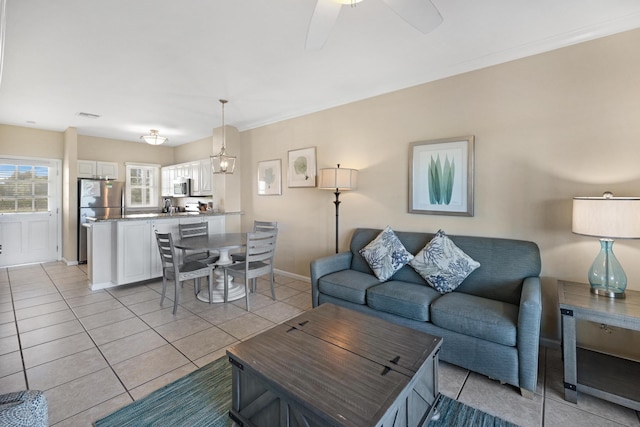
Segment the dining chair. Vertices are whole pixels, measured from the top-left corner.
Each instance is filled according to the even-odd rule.
[[[194,290],[196,294],[200,291],[200,279],[204,277],[208,277],[209,294],[211,298],[213,287],[213,273],[214,265],[208,265],[199,261],[191,261],[181,264],[176,256],[176,254],[171,233],[160,233],[156,232],[156,238],[162,262],[163,270],[163,281],[162,294],[160,303],[161,307],[166,296],[167,280],[174,280],[175,290],[173,313],[174,316],[177,312],[177,308],[179,304],[180,294],[180,289],[185,280],[195,279]]]
[[[278,231],[278,225],[277,221],[254,221],[253,232],[270,231]],[[233,262],[244,262],[246,258],[246,252],[238,252],[230,255]]]
[[[250,233],[247,233],[246,244],[246,258],[244,262],[223,266],[224,270],[224,302],[228,302],[228,274],[231,273],[234,278],[244,279],[246,305],[247,311],[250,311],[249,295],[251,290],[255,292],[256,288],[256,279],[261,276],[269,274],[272,298],[275,300],[274,281],[274,267],[273,262],[275,253],[277,234],[277,229],[274,230]],[[253,284],[250,290],[249,286],[250,279]]]
[[[180,239],[190,238],[195,237],[208,236],[208,221],[196,223],[179,224],[179,233]],[[192,261],[199,261],[208,264],[214,263],[219,259],[216,255],[211,253],[210,250],[187,253],[187,249],[182,249],[182,262],[184,263]]]

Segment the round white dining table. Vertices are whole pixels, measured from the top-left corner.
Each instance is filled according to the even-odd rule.
[[[246,233],[223,233],[221,234],[211,234],[207,236],[201,236],[178,239],[174,240],[174,246],[180,249],[200,251],[206,250],[219,251],[219,258],[215,265],[220,266],[229,265],[233,263],[229,254],[230,250],[242,248],[246,245]],[[201,289],[197,296],[198,299],[206,302],[224,302],[224,273],[217,268],[214,273],[216,283],[213,289],[212,300],[210,301],[208,289]],[[244,284],[235,283],[231,274],[228,274],[228,301],[232,301],[245,297],[245,289]]]

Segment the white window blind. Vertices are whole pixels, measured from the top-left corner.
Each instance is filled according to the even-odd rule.
[[[46,212],[50,210],[50,193],[56,177],[50,176],[50,167],[36,164],[25,164],[20,162],[0,161],[0,213],[9,213]]]

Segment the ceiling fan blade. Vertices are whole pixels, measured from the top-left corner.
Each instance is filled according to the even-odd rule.
[[[306,41],[306,50],[317,50],[322,48],[327,39],[332,28],[336,21],[342,5],[329,0],[317,0],[317,3],[309,25]]]
[[[442,23],[443,19],[438,10],[430,0],[383,0],[386,4],[408,23],[423,33],[427,34],[433,30]]]

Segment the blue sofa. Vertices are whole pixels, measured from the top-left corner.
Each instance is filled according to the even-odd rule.
[[[381,284],[359,252],[383,230],[359,228],[354,231],[349,251],[311,261],[312,303],[314,307],[329,302],[372,315],[443,338],[440,359],[520,388],[522,395],[532,399],[537,383],[539,339],[542,306],[540,279],[541,264],[538,246],[534,242],[484,237],[448,236],[456,245],[481,265],[465,279],[455,291],[442,295],[434,289],[409,265],[405,265],[387,281]],[[395,231],[397,236],[408,251],[415,255],[435,236],[430,233]]]

